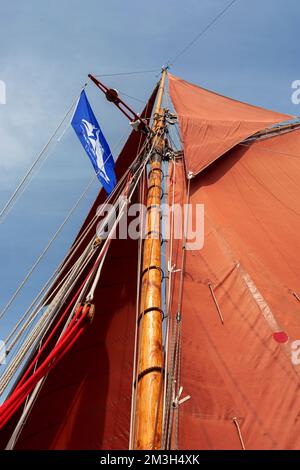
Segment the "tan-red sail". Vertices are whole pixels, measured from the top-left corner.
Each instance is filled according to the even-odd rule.
[[[96,314],[92,323],[85,331],[80,339],[56,367],[49,374],[30,413],[16,445],[16,449],[127,449],[129,441],[133,357],[136,307],[137,262],[138,250],[136,240],[112,240],[99,285],[95,293]],[[133,130],[116,163],[116,171],[118,179],[131,164],[145,140],[145,136]],[[1,448],[4,448],[17,421],[16,415],[0,433]],[[97,207],[105,200],[105,193],[101,190],[80,232],[86,227],[96,212]],[[157,93],[157,86],[140,117],[150,118]],[[82,283],[83,279],[78,279],[78,284]]]
[[[176,361],[179,368],[177,387],[184,387],[181,397],[171,396],[171,408],[175,416],[171,438],[171,448],[189,449],[298,449],[300,445],[299,392],[300,350],[300,263],[298,258],[300,223],[300,130],[295,130],[247,145],[239,143],[252,134],[273,124],[286,120],[289,116],[260,109],[205,91],[171,76],[170,89],[180,124],[187,170],[195,174],[201,172],[191,180],[190,197],[193,212],[198,203],[205,204],[204,245],[203,249],[187,250],[183,273],[180,272],[183,247],[183,240],[173,240],[173,249],[169,267],[173,267],[171,291],[171,316],[180,322],[182,341],[170,333],[171,353],[176,342]],[[93,324],[86,329],[79,342],[49,374],[17,442],[17,449],[128,449],[136,304],[137,266],[137,243],[132,240],[113,240],[96,294],[96,314]],[[175,201],[182,205],[187,201],[187,181],[183,162],[177,152],[168,190],[170,204],[175,190]],[[116,164],[119,175],[127,168],[137,153],[140,135],[132,134]],[[16,420],[10,422],[0,437],[5,445]],[[90,221],[99,203],[104,202],[101,192],[83,227]],[[180,291],[183,277],[183,302],[178,313]],[[150,114],[155,97],[155,92],[147,106]],[[191,398],[179,404],[188,394]]]
[[[291,116],[270,111],[222,96],[192,84],[170,74],[169,75],[169,86],[171,98],[179,119],[180,129],[184,149],[187,171],[196,174],[235,145],[257,132],[277,123],[291,119]]]
[[[179,406],[179,427],[178,444],[181,449],[242,449],[242,439],[246,449],[299,449],[300,443],[299,393],[300,351],[300,302],[300,264],[298,255],[300,248],[300,130],[291,132],[245,146],[239,145],[211,165],[191,181],[191,202],[194,208],[197,203],[205,204],[205,236],[203,250],[186,251],[182,314],[182,355],[180,381],[184,391],[183,396],[189,394],[192,398]],[[185,176],[182,164],[178,163],[176,171],[176,200],[182,204],[186,200]],[[175,273],[172,311],[176,312],[180,275]],[[175,267],[180,267],[182,250],[181,241],[175,242]],[[209,285],[210,283],[224,320],[222,325]],[[173,435],[173,446],[177,446],[175,434]]]

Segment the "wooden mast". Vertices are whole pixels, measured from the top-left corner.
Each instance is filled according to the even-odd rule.
[[[163,69],[157,99],[154,116],[153,130],[155,134],[152,141],[153,148],[149,176],[147,199],[147,223],[146,236],[143,248],[143,260],[141,278],[141,290],[139,324],[138,370],[136,387],[135,416],[135,430],[134,449],[160,449],[162,440],[163,368],[162,335],[161,285],[162,278],[161,261],[161,231],[160,212],[162,188],[161,183],[162,177],[161,158],[164,148],[163,128],[164,124],[164,112],[161,107],[167,69]]]

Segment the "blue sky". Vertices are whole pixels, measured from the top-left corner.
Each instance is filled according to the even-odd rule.
[[[133,0],[88,1],[68,0],[36,1],[0,0],[0,79],[5,81],[7,88],[7,104],[0,107],[0,207],[4,204],[22,176],[64,115],[89,73],[108,74],[141,70],[157,70],[171,59],[226,6],[229,0],[154,0],[150,2]],[[294,115],[300,115],[300,108],[291,102],[291,82],[300,78],[298,42],[299,32],[300,3],[295,0],[238,0],[221,19],[175,63],[171,71],[185,79],[234,98]],[[72,130],[68,129],[62,139],[52,150],[47,160],[9,215],[0,226],[0,310],[7,301],[93,175],[93,171]],[[65,253],[82,222],[99,188],[96,182],[88,196],[61,235],[53,248],[0,325],[0,337],[5,335],[9,327],[22,312]],[[107,103],[93,85],[88,85],[87,93],[96,115],[111,146],[130,131],[127,121],[115,108]],[[147,99],[158,78],[156,73],[103,78],[107,84],[143,101]],[[141,102],[127,99],[138,112],[143,107]]]

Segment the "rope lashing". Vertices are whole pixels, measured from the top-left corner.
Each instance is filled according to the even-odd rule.
[[[238,434],[242,449],[245,450],[246,450],[242,435],[238,419],[237,417],[233,417],[232,420],[234,423],[236,427]]]
[[[217,300],[214,291],[214,287],[212,283],[211,282],[207,284],[210,290],[212,297],[218,313],[220,319],[222,324],[224,324],[224,320],[222,314]]]

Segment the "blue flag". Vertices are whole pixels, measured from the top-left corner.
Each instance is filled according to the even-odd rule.
[[[90,105],[84,90],[81,93],[71,124],[86,151],[93,165],[99,180],[102,184],[108,194],[110,194],[116,184],[116,178],[114,168],[114,161],[108,144],[102,132]]]

